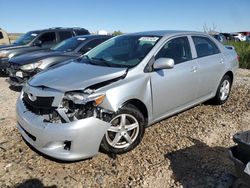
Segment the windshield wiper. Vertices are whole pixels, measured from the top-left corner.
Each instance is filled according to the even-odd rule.
[[[106,65],[106,66],[111,67],[110,63],[108,63],[110,62],[102,58],[101,58],[94,57],[89,60],[96,60],[101,62]]]
[[[81,60],[78,62],[82,62],[83,58],[85,60],[84,63],[89,64],[97,65],[95,64],[97,63],[93,63],[89,57],[88,55],[85,55],[81,56],[77,59]]]

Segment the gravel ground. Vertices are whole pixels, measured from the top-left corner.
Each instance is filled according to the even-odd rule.
[[[213,187],[224,188],[228,187],[232,182],[234,171],[233,164],[228,158],[228,153],[227,148],[233,145],[232,137],[236,132],[250,129],[250,70],[239,70],[228,102],[221,106],[213,106],[206,104],[199,105],[189,110],[155,124],[146,130],[142,143],[134,150],[126,154],[118,156],[114,159],[104,154],[100,153],[95,157],[88,160],[72,163],[61,163],[49,160],[31,150],[22,140],[15,126],[15,102],[19,93],[9,89],[4,77],[0,77],[0,105],[1,103],[0,115],[0,187],[85,187],[165,187],[185,187],[189,188],[202,187]]]

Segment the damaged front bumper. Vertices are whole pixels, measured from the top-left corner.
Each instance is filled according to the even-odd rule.
[[[7,81],[11,86],[20,87],[24,86],[24,85],[27,81],[28,79],[32,77],[35,73],[31,72],[25,72],[23,71],[17,66],[10,65],[10,67],[6,69],[7,72],[9,76],[9,79]]]
[[[20,96],[17,102],[16,108],[17,114],[17,127],[24,139],[36,149],[44,154],[60,160],[71,161],[89,158],[92,157],[98,153],[99,147],[102,139],[107,130],[111,124],[94,117],[91,117],[67,123],[50,123],[45,121],[42,116],[34,114],[27,109]]]

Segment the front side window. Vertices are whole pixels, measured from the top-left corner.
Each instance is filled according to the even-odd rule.
[[[162,37],[158,36],[154,36],[134,35],[123,35],[111,39],[106,42],[101,44],[88,53],[87,56],[86,56],[91,63],[96,64],[101,66],[124,67],[128,68],[133,67],[140,63],[142,60],[150,51],[159,40]]]
[[[194,36],[192,38],[194,42],[197,54],[197,56],[198,58],[220,53],[219,49],[218,48],[215,44],[216,43],[212,42],[209,38],[206,37]]]
[[[0,34],[0,39],[3,39],[3,35],[1,31]]]
[[[163,47],[158,53],[155,57],[155,60],[159,58],[170,58],[174,60],[175,64],[178,64],[192,59],[191,51],[188,39],[187,37],[177,37],[179,38],[175,38],[167,42]]]
[[[37,37],[37,35],[41,32],[29,32],[19,37],[14,43],[15,44],[21,45],[25,45],[29,43],[35,38]]]
[[[55,32],[47,32],[49,33],[45,33],[40,36],[39,39],[42,43],[44,45],[50,44],[54,44],[56,41],[56,36]]]

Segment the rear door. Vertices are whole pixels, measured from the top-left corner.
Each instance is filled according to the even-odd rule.
[[[196,60],[193,60],[189,40],[187,36],[181,36],[169,40],[166,43],[156,55],[155,60],[159,58],[170,58],[174,59],[175,63],[174,67],[172,69],[168,69],[156,70],[151,73],[151,77],[153,104],[153,114],[156,118],[155,120],[162,118],[166,115],[174,113],[188,106],[193,103],[196,98],[197,90],[198,79],[197,72],[197,64]]]
[[[223,73],[225,69],[225,65],[223,56],[216,44],[209,38],[204,36],[192,36],[192,37],[197,54],[197,61],[199,69],[198,71],[199,75],[199,84],[198,82],[199,87],[198,94],[198,98],[207,98],[211,97],[212,93],[216,90],[219,83],[223,75]]]

